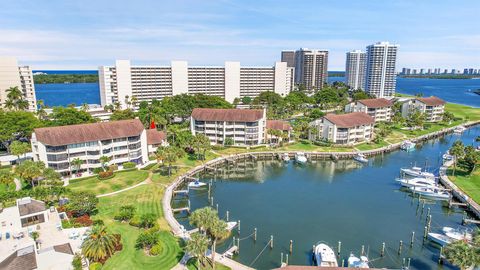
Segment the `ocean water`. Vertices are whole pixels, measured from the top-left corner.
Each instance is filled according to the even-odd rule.
[[[480,96],[472,92],[473,90],[480,89],[480,80],[474,79],[429,79],[407,78],[397,78],[397,92],[401,93],[410,94],[423,93],[424,96],[428,96],[435,95],[449,102],[463,104],[476,107],[480,107]],[[35,84],[37,99],[42,99],[47,106],[65,106],[72,103],[79,105],[84,103],[91,104],[100,104],[99,86],[98,83],[73,83],[71,84]],[[44,72],[50,74],[96,74],[97,70],[79,70],[75,71],[57,70],[51,70],[43,71],[38,69],[33,72]],[[329,82],[340,81],[344,81],[345,77],[329,77]]]

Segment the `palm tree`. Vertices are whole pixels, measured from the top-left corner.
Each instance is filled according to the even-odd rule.
[[[456,141],[455,141],[449,151],[452,156],[453,154],[454,158],[454,166],[453,175],[455,175],[456,168],[457,162],[465,153],[464,150],[464,146],[462,141],[458,140]]]
[[[31,147],[30,144],[22,142],[15,140],[10,145],[10,150],[11,154],[16,155],[19,162],[20,162],[20,156],[25,154],[31,151]]]
[[[208,231],[213,241],[212,246],[212,262],[213,260],[212,268],[215,269],[215,264],[216,244],[217,240],[223,239],[224,238],[228,236],[229,232],[227,228],[227,224],[225,221],[221,220],[217,217],[215,221],[214,221],[212,226],[210,227]]]
[[[76,175],[80,169],[82,164],[84,163],[83,160],[79,159],[80,158],[76,158],[72,160],[71,165],[75,172]],[[73,174],[73,170],[72,171],[71,173]]]
[[[105,156],[101,156],[99,159],[101,163],[102,169],[105,170],[106,170],[106,165],[107,167],[108,163],[111,159],[111,157]]]
[[[195,226],[198,227],[201,232],[205,232],[212,226],[215,219],[216,218],[218,218],[218,214],[215,210],[210,207],[203,207],[205,208],[198,209],[193,212],[189,219],[190,224]]]
[[[45,168],[45,164],[42,162],[36,162],[28,160],[18,165],[15,169],[15,173],[16,173],[22,178],[27,181],[31,181],[30,182],[33,188],[34,187],[36,186],[34,184],[37,179],[43,175],[43,171]]]
[[[16,86],[14,87],[10,87],[10,88],[6,90],[7,94],[7,97],[5,101],[5,106],[7,109],[16,110],[23,110],[28,109],[29,103],[24,98],[22,91]]]
[[[130,99],[131,104],[133,108],[135,108],[138,101],[138,98],[136,96],[132,95]]]
[[[203,266],[205,265],[205,254],[208,249],[209,242],[208,238],[204,235],[199,233],[192,233],[191,237],[186,246],[186,249],[189,254],[194,256],[198,258],[199,263]]]
[[[44,101],[42,100],[38,100],[37,102],[38,108],[36,113],[39,118],[43,120],[46,119],[47,115],[46,111],[45,110],[46,107]]]
[[[92,230],[87,239],[85,239],[82,245],[82,254],[87,258],[92,261],[97,262],[108,258],[115,252],[116,240],[115,236],[111,234],[106,231],[106,227],[102,226],[95,226]]]
[[[81,106],[81,111],[87,112],[89,108],[89,105],[87,103],[83,103]]]
[[[476,254],[475,249],[471,247],[463,241],[456,241],[447,245],[444,250],[445,257],[448,261],[454,265],[458,266],[461,270],[467,269],[475,265],[478,261],[478,254]]]

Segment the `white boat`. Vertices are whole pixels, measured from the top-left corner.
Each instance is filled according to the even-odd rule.
[[[464,126],[459,126],[454,129],[454,133],[455,133],[459,134],[464,132],[466,129]]]
[[[237,222],[233,221],[229,222],[227,222],[227,230],[230,231],[237,226]]]
[[[400,147],[402,150],[409,151],[414,150],[416,145],[414,142],[408,140],[404,140],[406,141],[403,141]]]
[[[436,188],[428,187],[410,187],[410,190],[415,193],[421,195],[425,197],[429,197],[435,199],[446,200],[450,199],[450,193],[446,190],[435,187]]]
[[[369,268],[368,262],[368,258],[365,256],[360,256],[360,258],[356,257],[353,253],[351,253],[348,259],[348,267],[351,268]]]
[[[338,265],[334,251],[327,245],[323,243],[321,243],[316,245],[314,253],[317,266],[326,267],[338,267]]]
[[[206,186],[207,184],[203,182],[201,182],[197,180],[194,181],[189,183],[188,186],[190,188],[200,188]]]
[[[297,152],[295,155],[295,161],[298,163],[305,164],[307,161],[307,159],[304,153],[302,152]]]
[[[368,160],[365,155],[361,153],[357,153],[353,158],[355,160],[362,163],[368,163]]]
[[[428,239],[442,246],[446,246],[448,244],[452,242],[452,239],[449,237],[443,234],[435,233],[428,233]]]
[[[446,236],[450,237],[451,238],[455,241],[463,240],[464,241],[468,241],[468,242],[472,241],[473,237],[472,233],[466,228],[457,228],[457,229],[450,227],[443,227],[442,230]]]
[[[447,153],[446,153],[444,154],[443,154],[442,158],[444,159],[442,160],[449,161],[454,159],[454,158],[453,156]]]
[[[436,178],[434,177],[436,176],[432,173],[424,171],[422,171],[422,168],[414,166],[415,167],[407,168],[402,168],[400,169],[401,173],[409,176],[425,178],[432,179]]]
[[[289,162],[290,160],[289,154],[288,153],[284,153],[281,155],[281,159],[285,162]]]
[[[438,186],[435,181],[434,179],[421,178],[417,178],[409,179],[401,178],[403,179],[396,179],[397,182],[400,183],[401,186],[410,188],[411,187],[426,187],[437,188]]]

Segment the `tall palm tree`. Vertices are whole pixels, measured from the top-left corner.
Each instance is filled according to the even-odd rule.
[[[83,160],[79,159],[80,158],[76,158],[74,159],[73,159],[71,163],[72,170],[71,174],[72,172],[72,175],[74,170],[76,175],[80,169],[82,164],[84,163]]]
[[[10,87],[10,88],[6,90],[7,96],[6,100],[5,101],[5,106],[7,109],[14,110],[23,110],[28,109],[29,104],[28,103],[24,98],[22,91],[16,86],[14,87]]]
[[[102,226],[95,226],[92,230],[87,239],[85,239],[82,245],[82,254],[90,260],[95,262],[109,258],[113,254],[115,250],[116,242],[116,238],[111,234],[107,232],[106,227]]]
[[[463,241],[456,241],[447,245],[444,250],[445,257],[448,261],[454,265],[458,266],[461,270],[467,269],[475,265],[478,261],[478,254],[476,254],[475,249],[471,247]]]
[[[99,159],[99,160],[101,163],[101,165],[103,170],[106,170],[106,165],[107,167],[108,163],[111,159],[111,157],[105,156],[101,156]]]
[[[216,245],[217,241],[224,238],[228,236],[229,232],[227,228],[227,224],[225,221],[221,220],[217,217],[215,221],[214,221],[212,226],[210,227],[208,231],[211,238],[213,242],[212,243],[212,262],[213,260],[212,268],[215,269],[215,263]]]
[[[218,214],[215,210],[210,207],[205,207],[196,210],[193,212],[189,219],[190,224],[195,226],[198,227],[201,232],[206,232],[213,224],[215,220],[215,218],[218,218]]]
[[[465,153],[464,150],[464,146],[462,141],[458,140],[456,141],[455,141],[449,151],[452,156],[453,154],[454,158],[454,166],[453,175],[455,175],[456,168],[457,162]]]
[[[194,256],[198,258],[199,263],[203,266],[205,265],[205,254],[208,249],[209,242],[208,237],[204,235],[199,233],[192,233],[191,237],[186,246],[186,249],[189,254]]]

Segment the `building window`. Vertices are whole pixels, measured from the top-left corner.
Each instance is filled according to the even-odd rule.
[[[79,143],[75,144],[70,144],[68,145],[68,149],[73,149],[83,147],[85,147],[85,143]]]

